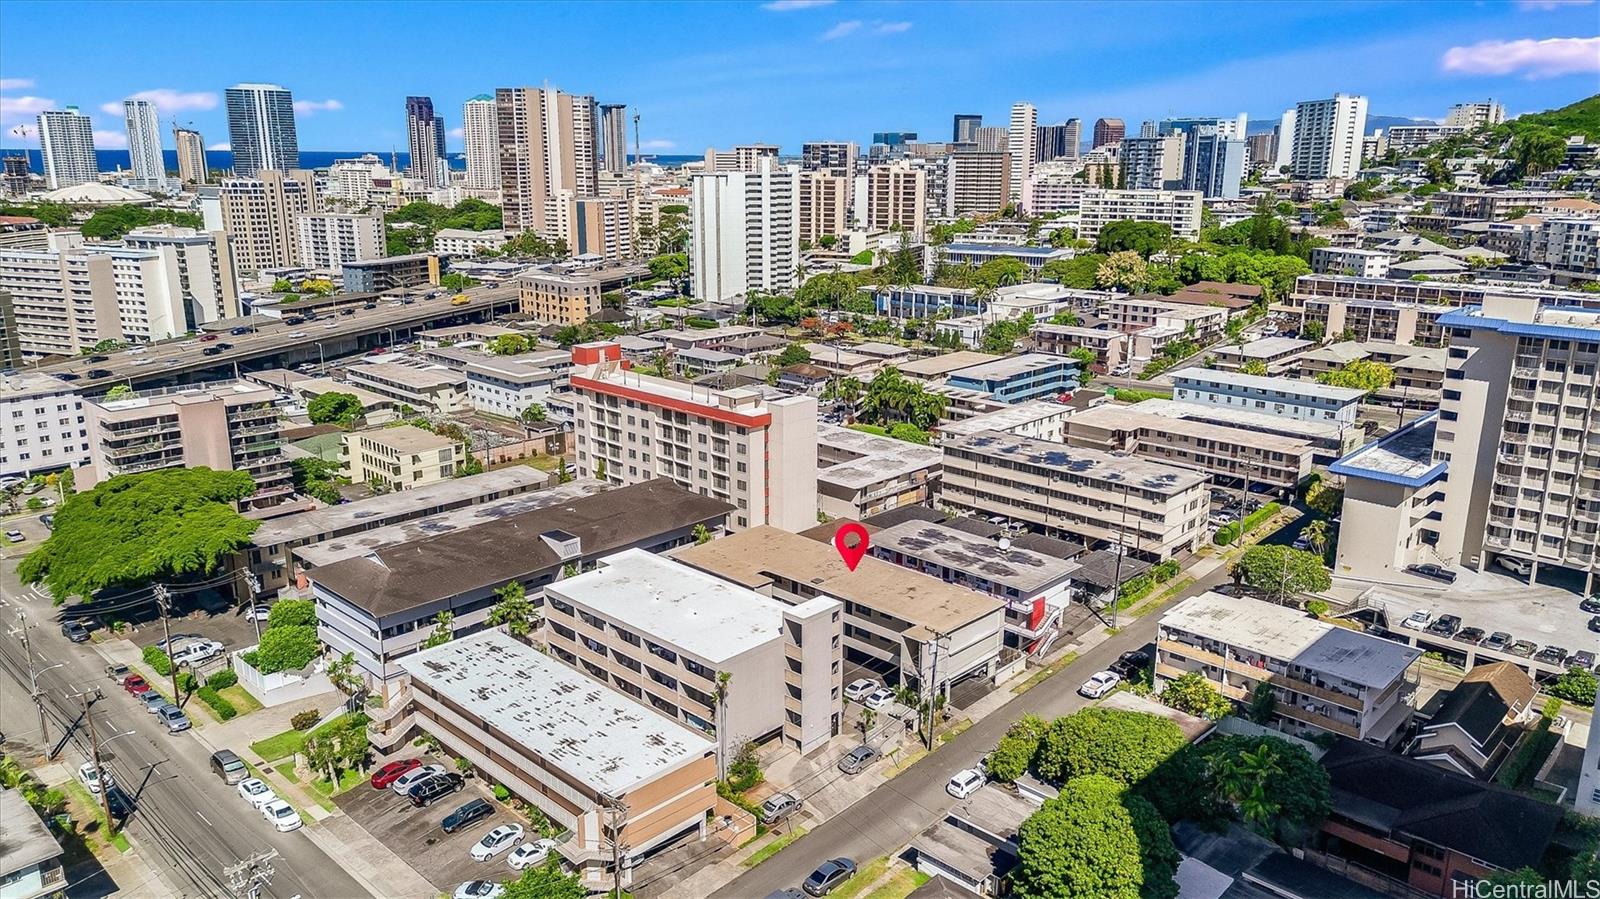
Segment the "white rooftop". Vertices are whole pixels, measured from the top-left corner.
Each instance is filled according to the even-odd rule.
[[[785,605],[756,592],[662,556],[632,548],[604,558],[598,569],[547,586],[547,594],[589,608],[636,631],[715,664],[780,637]]]
[[[714,751],[714,744],[677,723],[499,631],[487,630],[405,657],[399,662],[416,684],[426,686],[477,717],[507,742],[524,747],[600,792],[617,795]]]
[[[1174,381],[1187,380],[1208,384],[1231,386],[1265,393],[1314,397],[1342,404],[1358,402],[1367,394],[1363,390],[1339,387],[1284,377],[1250,375],[1239,372],[1190,367],[1171,374]]]

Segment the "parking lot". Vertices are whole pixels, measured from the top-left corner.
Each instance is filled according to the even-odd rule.
[[[505,860],[509,850],[486,862],[475,862],[469,855],[470,847],[497,825],[512,823],[524,823],[493,799],[479,781],[469,779],[465,788],[424,808],[414,808],[407,799],[388,789],[374,789],[368,785],[359,786],[336,797],[335,801],[341,810],[441,891],[451,893],[463,882],[480,879],[500,882],[511,879],[514,873]],[[495,808],[494,814],[454,834],[445,834],[440,825],[441,820],[458,807],[474,798],[483,798]],[[449,761],[424,760],[450,766]],[[524,839],[537,839],[536,834]]]

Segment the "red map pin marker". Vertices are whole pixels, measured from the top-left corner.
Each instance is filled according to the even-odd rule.
[[[849,570],[853,572],[869,549],[869,535],[865,527],[858,523],[849,523],[840,527],[834,536],[833,543]],[[849,541],[854,537],[854,545]]]

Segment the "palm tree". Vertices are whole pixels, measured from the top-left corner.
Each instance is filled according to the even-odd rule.
[[[727,764],[726,753],[727,743],[726,730],[724,725],[725,711],[725,704],[729,689],[732,673],[725,671],[717,671],[713,695],[715,713],[718,719],[717,726],[718,756],[719,779],[725,779],[727,775]]]
[[[1329,544],[1330,532],[1329,523],[1324,519],[1317,519],[1309,524],[1303,529],[1303,533],[1307,538],[1313,548],[1320,554],[1325,555]]]
[[[856,404],[862,396],[863,386],[859,379],[852,376],[847,376],[839,381],[835,388],[835,396],[846,404],[853,416]]]

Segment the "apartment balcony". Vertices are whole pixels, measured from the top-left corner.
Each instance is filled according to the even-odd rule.
[[[1523,423],[1529,422],[1532,418],[1531,412],[1521,410],[1508,410],[1505,415],[1505,420]]]
[[[1275,714],[1332,732],[1359,739],[1360,735],[1359,728],[1294,704],[1280,701],[1276,704]],[[1250,702],[1254,689],[1247,690],[1239,686],[1211,681],[1212,685],[1224,696],[1239,702]],[[1182,669],[1158,662],[1155,673],[1164,678],[1177,678],[1185,673]],[[1283,686],[1287,689],[1296,689],[1287,686],[1274,679],[1268,680],[1276,686]]]
[[[1503,433],[1501,438],[1503,442],[1518,444],[1526,444],[1528,441],[1528,432],[1507,431]]]
[[[154,460],[115,466],[115,474],[130,474],[182,465],[183,459],[181,454],[167,456]]]
[[[180,438],[174,437],[166,440],[145,442],[115,447],[103,446],[103,450],[108,458],[114,461],[125,460],[160,452],[174,448],[181,448],[182,442]]]
[[[110,441],[128,439],[144,436],[167,433],[178,434],[180,429],[177,421],[172,421],[131,428],[107,428],[103,430],[103,440]]]
[[[1514,400],[1533,401],[1536,397],[1536,392],[1531,389],[1511,389],[1508,394],[1510,398]]]
[[[1312,697],[1358,712],[1364,708],[1364,699],[1323,687],[1268,668],[1258,667],[1236,659],[1227,658],[1188,644],[1171,640],[1157,640],[1158,651],[1170,652],[1257,682],[1264,681],[1281,688]]]

